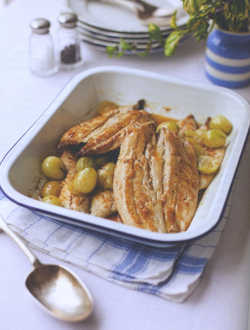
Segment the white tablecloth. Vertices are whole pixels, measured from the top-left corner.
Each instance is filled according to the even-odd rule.
[[[227,225],[215,254],[207,268],[204,277],[192,297],[183,304],[170,303],[153,296],[128,290],[100,279],[79,269],[73,269],[86,283],[92,292],[95,300],[95,311],[91,318],[83,324],[66,324],[53,319],[39,309],[25,289],[24,281],[31,268],[26,259],[14,244],[2,233],[0,237],[0,330],[64,330],[86,329],[91,330],[133,330],[137,329],[150,330],[174,329],[205,330],[247,330],[250,252],[249,217],[250,205],[249,201],[250,189],[249,169],[247,163],[241,170],[241,177],[246,178],[240,182],[239,194],[234,201],[232,220]],[[0,10],[0,144],[0,158],[24,131],[50,103],[75,72],[61,73],[46,79],[39,78],[31,75],[27,68],[27,46],[29,31],[28,24],[32,18],[43,16],[49,18],[53,24],[52,32],[55,32],[59,2],[44,0],[24,0],[13,2],[9,7]],[[86,63],[83,69],[108,64],[139,68],[174,76],[187,81],[193,81],[204,84],[210,84],[206,79],[203,72],[204,54],[204,45],[189,40],[179,48],[175,56],[167,59],[162,55],[156,55],[144,58],[136,57],[125,57],[121,59],[110,59],[104,54],[98,53],[86,47],[84,48]],[[250,87],[237,91],[250,101]],[[51,263],[56,261],[46,256],[38,254],[42,261]]]

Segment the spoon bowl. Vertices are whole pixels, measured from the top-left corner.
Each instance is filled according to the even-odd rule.
[[[65,268],[61,266],[41,264],[33,270],[28,276],[26,280],[26,287],[33,297],[52,315],[57,318],[65,321],[76,322],[85,320],[92,312],[93,308],[93,303],[92,298],[87,288],[82,284],[78,278]]]
[[[26,287],[31,294],[40,305],[49,313],[56,318],[70,322],[76,322],[85,320],[92,313],[93,307],[93,300],[91,294],[84,284],[79,280],[77,276],[70,271],[60,265],[42,264],[34,254],[28,248],[20,237],[10,229],[0,215],[0,227],[8,236],[14,240],[28,258],[35,269],[29,274],[26,280]]]

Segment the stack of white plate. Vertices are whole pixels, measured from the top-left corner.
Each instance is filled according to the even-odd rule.
[[[126,51],[125,54],[136,54],[145,52],[148,48],[148,45],[150,41],[147,24],[137,18],[135,14],[120,6],[98,0],[68,0],[68,5],[78,16],[79,21],[78,28],[81,39],[98,50],[105,51],[107,46],[119,46],[121,39],[133,46],[133,50]],[[181,6],[181,0],[154,0],[151,3],[160,7],[164,7],[170,1],[172,6],[175,4],[176,8],[178,8],[177,17],[177,23],[178,27],[184,26],[188,18]],[[165,25],[160,27],[163,38],[168,36],[172,30],[169,25],[170,21],[170,16]],[[151,41],[150,53],[162,52],[162,45],[157,41]]]

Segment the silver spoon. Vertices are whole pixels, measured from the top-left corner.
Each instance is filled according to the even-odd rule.
[[[72,322],[83,321],[90,315],[93,309],[93,298],[88,290],[73,273],[61,266],[57,265],[48,265],[42,264],[28,248],[20,237],[11,230],[0,216],[0,227],[9,237],[13,239],[22,250],[28,258],[35,269],[29,274],[26,280],[26,286],[28,290],[38,303],[40,303],[45,310],[55,317],[62,320]]]
[[[152,23],[163,26],[169,25],[169,19],[177,8],[166,7],[162,7],[162,8],[156,6],[148,3],[142,0],[100,0],[103,2],[113,4],[120,5],[129,9],[136,13],[137,17],[145,24]]]

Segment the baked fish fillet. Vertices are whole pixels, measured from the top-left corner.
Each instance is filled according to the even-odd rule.
[[[136,122],[144,122],[150,120],[150,116],[147,112],[139,110],[135,110],[131,107],[118,107],[120,108],[110,110],[104,113],[71,128],[64,134],[59,143],[58,148],[61,149],[76,147],[80,147],[78,154],[79,156],[87,154],[102,154],[120,147],[122,141],[132,125]]]
[[[100,127],[110,118],[119,112],[118,107],[117,109],[113,109],[106,112],[91,119],[85,121],[79,124],[72,127],[64,133],[58,145],[58,149],[63,149],[77,146],[82,143],[85,142],[87,136],[92,132]]]
[[[183,231],[187,229],[193,217],[197,207],[198,202],[199,182],[199,174],[197,168],[197,159],[194,149],[190,143],[179,136],[173,133],[166,128],[161,129],[157,139],[154,132],[147,127],[147,129],[143,128],[137,129],[128,134],[121,145],[120,153],[114,175],[114,195],[117,209],[122,219],[123,223],[158,232],[176,232]]]
[[[165,232],[165,225],[161,216],[157,217],[158,212],[156,198],[156,194],[153,187],[149,164],[146,153],[149,153],[153,148],[147,144],[153,143],[152,138],[154,135],[154,126],[150,125],[137,125],[125,138],[121,145],[118,161],[115,167],[113,189],[116,206],[123,223],[157,232]]]
[[[185,231],[189,226],[195,213],[198,203],[199,181],[199,174],[197,168],[197,158],[193,146],[187,141],[178,135],[163,127],[160,131],[157,143],[157,153],[162,162],[161,174],[162,182],[162,187],[161,198],[163,206],[163,211],[165,222],[167,232],[174,232]]]
[[[89,203],[90,205],[89,197],[83,195],[79,196],[76,195],[71,192],[70,186],[76,172],[76,159],[74,155],[68,151],[64,151],[61,157],[62,161],[63,161],[68,172],[67,175],[62,184],[62,188],[60,193],[59,198],[63,206],[66,208],[82,212],[89,213]]]

